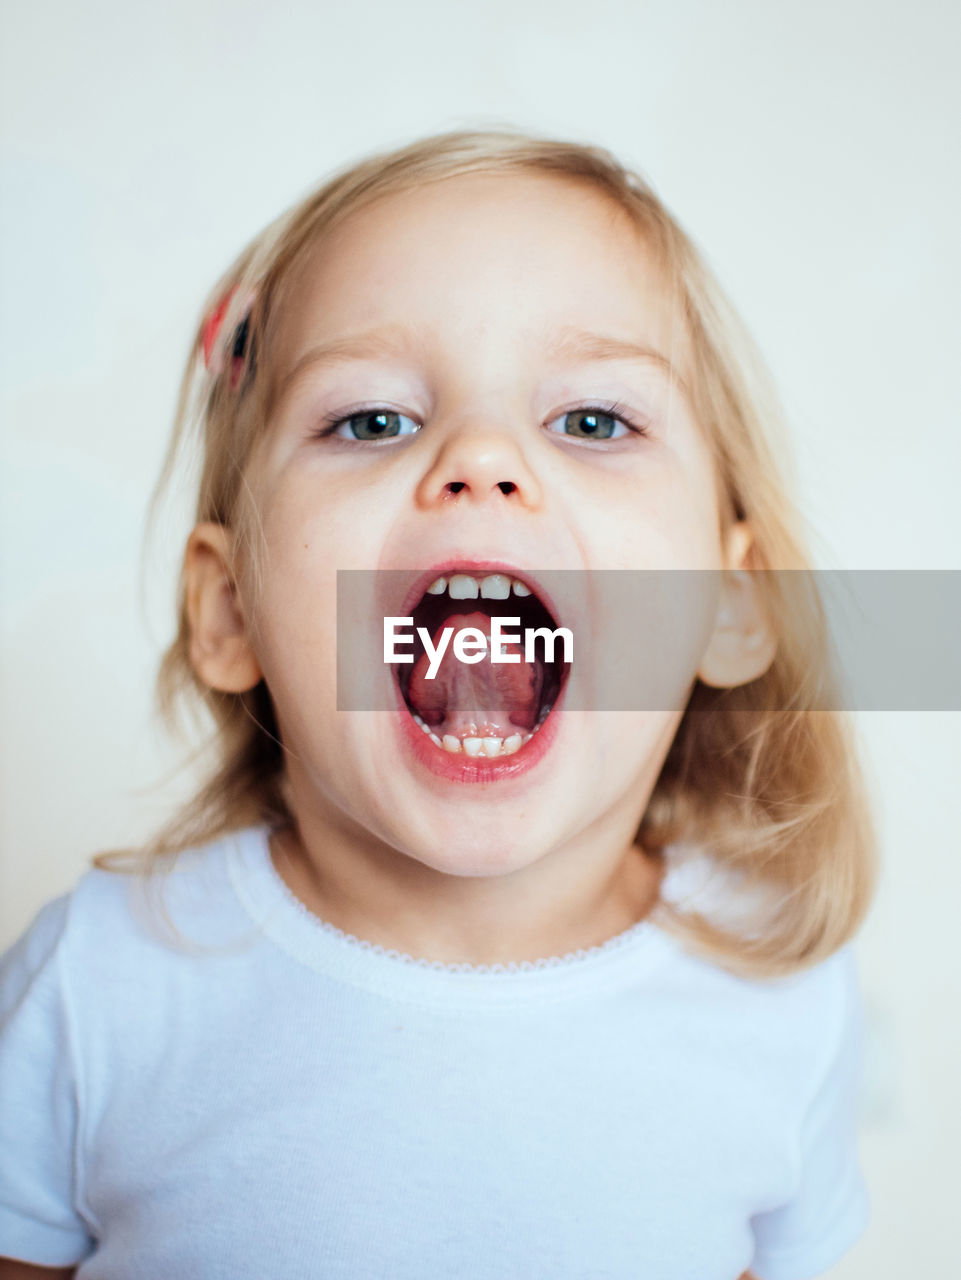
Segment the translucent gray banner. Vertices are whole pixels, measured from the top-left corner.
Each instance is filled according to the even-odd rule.
[[[567,710],[682,710],[703,672],[733,709],[928,711],[961,711],[961,572],[948,570],[764,570],[747,576],[697,570],[524,571],[522,582],[534,587],[534,595],[518,594],[509,577],[485,589],[507,597],[450,599],[449,590],[427,594],[405,615],[402,607],[419,575],[414,571],[340,570],[337,575],[338,701],[339,710],[381,710],[395,708],[398,685],[408,697],[412,678],[419,698],[453,698],[465,682],[451,664],[470,666],[471,680],[500,688],[536,681],[542,700],[552,683],[562,681]],[[776,642],[767,672],[730,686],[730,671],[765,653],[766,635]],[[484,651],[475,634],[458,637],[472,614],[498,619]],[[539,626],[558,630],[554,662],[550,664]],[[569,662],[564,663],[563,632],[569,633]],[[397,661],[385,661],[390,636]],[[498,632],[516,641],[493,643]],[[445,629],[448,633],[443,659],[439,655]]]

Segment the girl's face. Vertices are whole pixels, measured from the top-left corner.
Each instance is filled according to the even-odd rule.
[[[592,187],[548,176],[487,174],[452,178],[386,199],[350,216],[324,240],[285,301],[277,340],[275,392],[261,453],[249,476],[264,534],[263,594],[240,589],[251,645],[271,693],[286,750],[295,811],[377,849],[399,851],[440,872],[478,876],[508,872],[607,831],[635,829],[681,716],[679,711],[608,712],[554,710],[530,748],[484,772],[484,760],[452,759],[414,727],[404,709],[337,711],[337,569],[405,570],[407,584],[442,575],[438,566],[491,562],[520,577],[548,570],[720,569],[725,560],[711,457],[684,391],[686,348],[643,240],[625,213]],[[714,620],[714,600],[704,598],[679,649],[684,685],[691,686]],[[369,616],[380,653],[384,612],[405,613],[401,598]],[[583,409],[605,405],[618,415],[590,418]],[[571,600],[553,600],[562,626]],[[375,677],[391,685],[395,670],[383,665]]]

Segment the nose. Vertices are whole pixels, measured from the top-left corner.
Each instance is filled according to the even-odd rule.
[[[446,435],[432,463],[418,485],[417,500],[424,507],[450,501],[484,503],[494,499],[505,499],[524,507],[535,508],[540,505],[542,496],[540,483],[509,428],[490,425],[460,425]]]

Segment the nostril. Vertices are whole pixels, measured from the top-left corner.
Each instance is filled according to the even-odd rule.
[[[507,481],[497,482],[497,486],[503,494],[508,495],[516,490],[517,486],[515,482]],[[465,486],[465,482],[448,482],[446,489],[453,494],[459,493]]]

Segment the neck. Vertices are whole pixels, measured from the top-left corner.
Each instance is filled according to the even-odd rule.
[[[664,861],[632,842],[638,819],[633,805],[627,814],[611,813],[570,841],[520,869],[487,876],[452,875],[437,870],[400,851],[356,836],[347,824],[301,808],[295,823],[271,836],[271,856],[278,874],[309,910],[332,925],[363,940],[427,960],[474,965],[531,961],[601,944],[646,918],[658,900]]]

